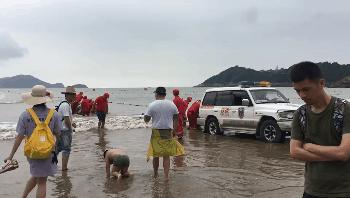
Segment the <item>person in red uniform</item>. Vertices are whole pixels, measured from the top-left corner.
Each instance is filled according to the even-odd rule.
[[[198,101],[194,102],[188,110],[187,113],[187,117],[189,121],[189,129],[197,129],[198,127],[197,123],[197,119],[199,115],[199,110],[201,103],[201,101],[200,100],[196,100]]]
[[[83,98],[83,92],[81,92],[77,95],[76,96],[76,100],[79,104]]]
[[[103,130],[105,123],[106,115],[108,112],[108,101],[109,95],[110,94],[106,93],[102,96],[100,96],[95,100],[95,104],[96,114],[99,120],[98,124],[98,128],[102,128]]]
[[[79,112],[77,112],[78,110],[77,109],[80,103],[83,98],[83,92],[80,92],[77,96],[76,94],[76,98],[74,102],[73,101],[71,105],[72,111],[73,114],[77,114]]]
[[[185,113],[183,122],[183,126],[186,127],[186,123],[187,119],[186,112],[190,103],[191,103],[192,99],[192,97],[187,97],[186,101],[185,99],[184,102],[185,107],[184,105],[184,107],[185,111],[184,109]]]
[[[177,129],[176,134],[178,137],[178,138],[182,138],[183,136],[184,131],[183,126],[183,122],[185,115],[185,103],[183,99],[179,97],[180,92],[179,91],[178,89],[174,89],[173,92],[174,97],[173,102],[176,106],[179,112],[178,125]]]
[[[192,98],[192,97],[187,97],[186,101],[185,99],[184,101],[185,105],[185,109],[186,111],[190,102],[191,104]]]
[[[87,96],[84,96],[81,102],[82,114],[83,116],[87,115],[85,116],[89,116],[90,112],[90,107],[89,98],[88,100]]]
[[[91,99],[89,99],[89,113],[93,113],[92,110],[94,103],[95,102]]]

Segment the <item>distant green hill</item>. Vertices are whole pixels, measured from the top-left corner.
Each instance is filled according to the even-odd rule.
[[[38,84],[46,86],[48,88],[62,88],[65,86],[61,83],[59,83],[51,84],[43,81],[30,75],[18,75],[16,76],[10,77],[0,78],[0,88],[31,88],[35,85],[39,85]],[[85,85],[79,84],[75,86],[78,88],[87,88],[87,86]]]
[[[292,86],[289,77],[289,71],[291,67],[287,69],[264,70],[260,70],[260,71],[248,68],[238,66],[234,66],[216,75],[211,77],[203,82],[196,86],[201,87],[213,87],[230,86],[234,86],[238,85],[242,81],[253,81],[251,82],[267,81],[271,82],[273,86]],[[349,87],[350,85],[349,81],[350,73],[350,64],[342,65],[336,62],[332,63],[326,62],[317,63],[320,67],[324,75],[327,82],[327,86],[332,87]]]

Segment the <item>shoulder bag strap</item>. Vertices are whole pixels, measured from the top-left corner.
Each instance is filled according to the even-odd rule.
[[[41,122],[36,114],[32,108],[28,109],[27,110],[31,116],[37,126],[41,123]]]
[[[50,109],[46,119],[45,120],[45,124],[49,125],[50,122],[54,114],[54,110],[52,109]]]

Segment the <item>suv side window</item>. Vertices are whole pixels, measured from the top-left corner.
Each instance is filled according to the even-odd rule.
[[[249,106],[252,106],[253,105],[251,100],[247,92],[247,91],[240,90],[238,91],[233,91],[232,93],[234,97],[233,100],[233,106],[242,106],[242,99],[248,99],[249,101]]]
[[[207,92],[205,95],[205,96],[202,103],[203,106],[214,106],[215,104],[217,93],[215,92]]]
[[[217,93],[217,96],[215,106],[232,106],[233,104],[233,98],[232,91],[221,91]]]

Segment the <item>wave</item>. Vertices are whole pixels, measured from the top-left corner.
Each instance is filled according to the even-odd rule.
[[[145,123],[143,119],[143,116],[139,115],[135,116],[117,116],[107,117],[106,120],[105,127],[110,130],[117,130],[130,129],[145,128],[149,128],[150,126],[151,125]],[[84,117],[80,116],[74,118],[74,122],[76,123],[77,127],[75,130],[76,132],[89,130],[90,129],[96,128],[98,124],[98,119],[94,117]]]
[[[4,99],[5,98],[5,94],[2,92],[0,92],[0,100]]]
[[[116,102],[118,103],[114,103],[117,104],[124,105],[135,106],[139,107],[140,106],[144,107],[148,107],[148,105],[142,104],[135,104],[123,102]],[[110,103],[112,103],[111,101]]]
[[[148,128],[150,127],[150,124],[146,124],[143,119],[143,115],[136,115],[134,116],[110,116],[106,118],[105,128],[109,130],[125,130],[129,129]],[[98,119],[95,117],[89,117],[77,116],[73,119],[77,126],[75,130],[75,132],[82,132],[96,128],[97,128],[98,123]],[[16,123],[8,122],[0,122],[0,140],[6,140],[15,138],[16,134]]]
[[[16,134],[16,123],[10,122],[0,122],[0,140],[4,140],[11,139],[15,138]]]
[[[0,104],[17,104],[24,103],[22,101],[0,101]]]

